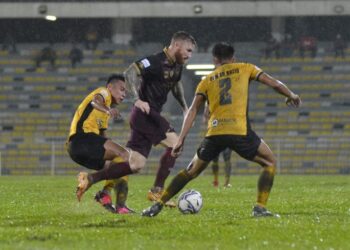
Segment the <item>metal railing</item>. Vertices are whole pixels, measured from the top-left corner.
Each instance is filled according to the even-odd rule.
[[[350,174],[349,156],[350,144],[350,139],[342,137],[329,137],[323,137],[313,138],[303,137],[265,138],[265,140],[271,148],[277,159],[277,171],[281,174]],[[63,140],[49,143],[40,143],[34,144],[29,148],[24,148],[20,150],[3,150],[0,154],[0,175],[67,175],[74,174],[83,168],[72,161],[66,151]],[[195,153],[197,147],[202,138],[199,135],[193,134],[187,138],[184,152],[178,159],[173,171],[175,172],[187,166]],[[245,160],[233,152],[232,159],[232,170],[233,174],[254,174],[259,173],[260,167],[256,163]],[[164,150],[160,147],[155,147],[152,151],[145,168],[140,174],[154,174],[158,166],[159,159]],[[210,173],[210,169],[205,172]]]

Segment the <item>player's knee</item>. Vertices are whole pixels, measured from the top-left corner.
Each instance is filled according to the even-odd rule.
[[[273,155],[272,154],[269,160],[271,163],[271,167],[272,165],[275,169],[276,168],[277,160],[275,156]]]
[[[197,168],[191,168],[186,170],[187,172],[187,174],[190,179],[194,179],[194,178],[198,177],[201,172],[201,170]]]
[[[129,159],[130,155],[128,151],[124,151],[120,152],[119,156],[125,161],[129,161]]]
[[[277,163],[277,160],[275,156],[272,153],[264,157],[263,158],[265,164],[263,164],[267,167],[274,167],[274,169]]]
[[[130,166],[130,167],[133,172],[134,173],[138,173],[143,169],[145,164],[144,164],[140,162],[135,161],[131,161],[129,162]]]
[[[143,167],[135,165],[130,165],[130,167],[133,173],[135,173],[135,174],[140,172],[143,168]]]

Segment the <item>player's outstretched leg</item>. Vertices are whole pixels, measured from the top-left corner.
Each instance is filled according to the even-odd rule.
[[[163,188],[157,187],[150,189],[147,195],[147,199],[150,201],[154,202],[158,202],[160,199],[164,191]],[[165,203],[166,208],[167,207],[174,208],[176,207],[176,205],[175,201],[171,200],[170,200]]]
[[[143,211],[141,215],[144,216],[149,217],[153,217],[157,215],[162,209],[165,203],[168,201],[182,189],[192,178],[193,177],[188,174],[187,170],[182,170],[175,176],[171,182],[162,195],[159,201],[155,203],[150,207],[144,210]]]
[[[76,195],[78,199],[78,201],[80,201],[84,193],[94,184],[100,181],[110,179],[116,179],[133,173],[130,167],[129,163],[125,162],[115,163],[116,162],[111,162],[108,166],[100,170],[93,173],[89,174],[86,172],[80,172],[78,175],[78,186],[76,191]]]
[[[163,206],[164,205],[160,202],[157,202],[155,203],[150,207],[144,210],[143,210],[141,215],[147,217],[153,217],[157,215],[162,210]]]
[[[88,173],[86,172],[80,172],[78,175],[77,180],[78,178],[78,185],[76,191],[76,195],[79,202],[80,202],[83,195],[87,190],[91,187],[92,183],[89,179],[88,177]]]

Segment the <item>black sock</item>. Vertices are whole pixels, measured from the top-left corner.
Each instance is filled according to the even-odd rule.
[[[186,170],[182,170],[174,177],[170,184],[165,190],[161,198],[161,202],[164,204],[180,191],[192,178],[191,177]]]

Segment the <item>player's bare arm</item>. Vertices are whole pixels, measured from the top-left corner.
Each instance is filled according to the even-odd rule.
[[[184,93],[183,85],[181,81],[180,81],[176,83],[172,89],[172,91],[173,95],[178,102],[182,108],[184,115],[187,113],[188,109],[187,102],[186,104]]]
[[[286,98],[286,104],[293,107],[298,107],[300,106],[302,102],[299,96],[291,91],[285,84],[278,80],[265,73],[263,73],[259,76],[258,81],[270,87],[271,87],[277,92],[285,96]]]
[[[207,123],[209,119],[209,114],[210,116],[208,104],[206,101],[204,110],[202,120],[204,124],[208,124]]]
[[[178,157],[181,153],[182,152],[185,139],[194,121],[199,109],[204,102],[205,102],[205,98],[201,95],[196,95],[194,98],[192,103],[185,117],[183,122],[181,131],[177,142],[174,147],[172,151],[172,156],[174,157]]]
[[[104,99],[102,95],[98,94],[97,95],[96,94],[91,102],[92,107],[102,112],[104,112],[108,114],[111,118],[115,118],[118,117],[119,113],[120,112],[116,109],[115,108],[111,108],[105,105]]]
[[[124,75],[128,90],[131,95],[133,100],[134,100],[134,105],[138,108],[143,112],[149,114],[150,110],[149,104],[139,99],[138,93],[138,89],[141,84],[143,80],[137,67],[135,63],[133,63],[125,70]]]

